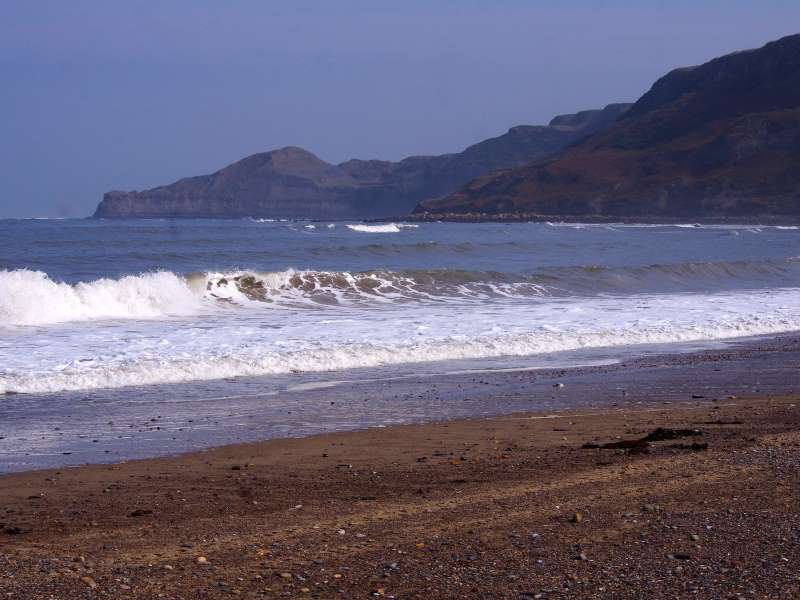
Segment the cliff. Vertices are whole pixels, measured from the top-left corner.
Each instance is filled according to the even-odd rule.
[[[601,109],[556,117],[548,126],[519,126],[498,137],[480,142],[459,153],[434,156],[415,156],[396,162],[372,160],[352,160],[336,165],[330,164],[301,148],[289,147],[250,156],[209,175],[185,178],[172,184],[138,192],[108,191],[97,208],[94,217],[230,217],[253,216],[331,218],[365,218],[407,213],[420,201],[446,195],[471,180],[493,170],[518,166],[554,153],[584,137],[607,128],[628,108],[630,104],[614,104]]]
[[[788,36],[757,49],[730,54],[695,67],[676,69],[660,79],[612,126],[586,138],[555,157],[477,178],[455,193],[442,199],[423,202],[416,209],[416,213],[445,214],[520,214],[569,217],[672,218],[800,218],[800,35]]]

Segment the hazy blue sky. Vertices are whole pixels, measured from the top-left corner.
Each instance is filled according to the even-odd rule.
[[[420,1],[340,0],[310,1],[124,0],[3,0],[0,5],[0,216],[81,216],[90,214],[105,190],[147,188],[185,176],[211,172],[250,153],[298,144],[335,163],[351,157],[397,159],[409,155],[455,151],[516,124],[544,124],[555,114],[636,99],[665,71],[742,48],[753,47],[800,29],[800,1],[665,1]]]

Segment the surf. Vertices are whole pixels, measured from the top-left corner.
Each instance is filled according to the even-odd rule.
[[[89,282],[81,282],[73,285],[52,280],[45,272],[21,269],[12,271],[0,271],[0,322],[6,325],[44,325],[72,321],[85,321],[103,319],[147,319],[194,314],[200,307],[200,299],[193,293],[182,277],[167,271],[148,273],[116,279],[104,278]]]
[[[267,311],[270,307],[300,310],[324,306],[365,307],[401,303],[489,303],[501,299],[536,300],[560,298],[662,293],[695,293],[726,290],[800,287],[800,257],[777,260],[737,261],[713,261],[613,267],[595,265],[544,267],[525,273],[511,273],[457,269],[432,269],[378,270],[361,272],[287,269],[276,271],[242,269],[181,274],[165,270],[71,284],[54,280],[43,272],[24,269],[0,272],[0,326],[38,326],[75,321],[168,319],[210,313],[228,306]]]
[[[226,313],[177,320],[99,323],[90,329],[78,324],[53,330],[44,327],[9,338],[11,346],[0,350],[0,392],[37,393],[161,384],[303,372],[317,372],[472,359],[533,356],[581,349],[628,347],[641,344],[669,344],[728,339],[800,330],[800,308],[797,289],[717,294],[669,294],[622,297],[556,298],[534,303],[505,298],[488,305],[479,303],[388,305],[382,310],[330,307],[303,313],[281,311]]]

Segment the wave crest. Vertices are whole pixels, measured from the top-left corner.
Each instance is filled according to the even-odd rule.
[[[353,231],[365,233],[398,233],[404,228],[418,228],[419,226],[415,224],[404,224],[388,223],[386,224],[347,224],[346,227]]]
[[[586,266],[544,267],[526,274],[440,269],[359,272],[310,270],[205,272],[180,275],[167,270],[69,285],[52,280],[43,272],[30,270],[0,271],[0,325],[42,325],[71,321],[113,319],[153,319],[192,315],[202,311],[218,310],[221,305],[248,307],[282,306],[291,308],[402,302],[442,303],[453,302],[481,302],[500,298],[515,299],[656,293],[696,292],[797,286],[800,281],[800,259],[790,258],[782,260],[682,263],[627,267]]]
[[[68,321],[102,319],[137,318],[143,319],[192,314],[199,308],[200,298],[191,291],[183,278],[171,272],[165,271],[124,277],[118,280],[104,279],[72,285],[55,281],[42,271],[22,270],[0,271],[0,322],[11,325],[41,325]]]

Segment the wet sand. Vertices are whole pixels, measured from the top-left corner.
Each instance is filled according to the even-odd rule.
[[[685,398],[680,402],[637,405],[637,395],[616,407],[577,408],[559,413],[528,413],[235,445],[176,457],[7,475],[0,478],[0,596],[12,598],[416,598],[786,598],[799,596],[798,486],[800,482],[800,397],[752,395],[734,398]],[[631,445],[631,449],[584,447],[641,439],[659,427],[688,430],[671,439]]]
[[[200,382],[191,385],[159,386],[37,396],[24,394],[5,396],[0,403],[0,471],[8,472],[164,456],[232,444],[385,426],[492,416],[521,412],[680,402],[694,395],[723,398],[729,395],[783,395],[797,392],[800,339],[799,335],[734,341],[711,349],[689,352],[690,347],[663,346],[593,349],[577,353],[455,363],[430,363],[397,368],[292,374],[280,377]],[[602,366],[567,367],[571,364],[610,363]]]

